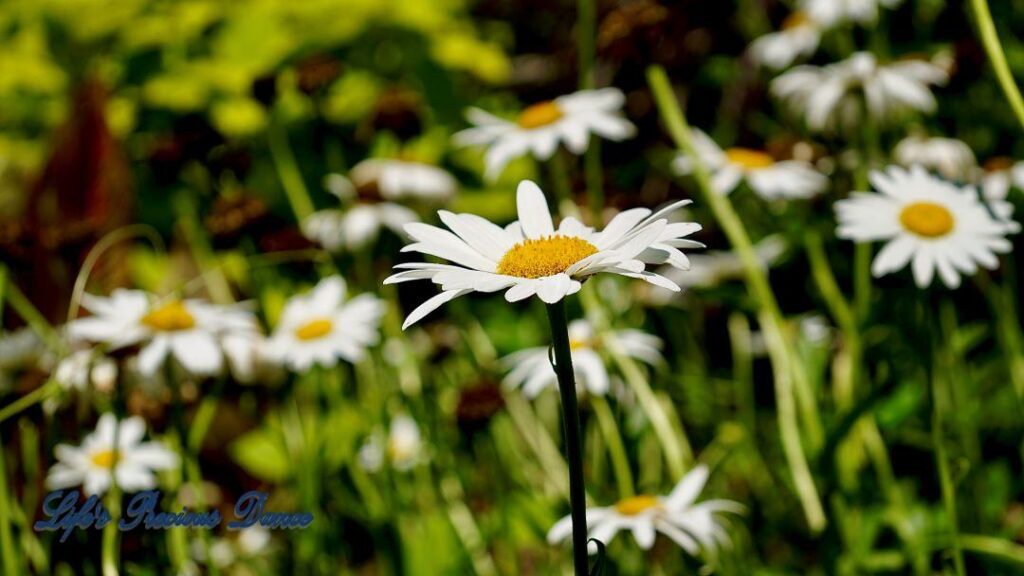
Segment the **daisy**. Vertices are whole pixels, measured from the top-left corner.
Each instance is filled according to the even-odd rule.
[[[977,163],[974,153],[967,144],[960,140],[951,138],[925,137],[915,135],[905,138],[898,143],[894,150],[894,157],[898,163],[905,166],[920,165],[930,170],[934,170],[947,179],[954,180],[967,181],[972,178],[977,169]]]
[[[988,200],[1004,200],[1012,187],[1024,188],[1024,162],[1016,161],[1007,157],[997,157],[989,160],[982,165],[981,185],[984,197]]]
[[[38,366],[43,357],[45,345],[31,328],[26,327],[0,334],[0,393],[12,385],[16,374],[25,369]]]
[[[727,194],[733,191],[741,181],[745,181],[755,193],[767,200],[788,198],[792,199],[809,198],[823,191],[828,185],[828,178],[816,171],[810,162],[799,160],[777,161],[765,151],[739,147],[721,148],[703,131],[694,128],[692,141],[697,154],[711,174],[712,189],[721,194]],[[693,169],[692,159],[682,153],[673,161],[673,167],[678,174],[689,174]]]
[[[357,193],[366,198],[374,194],[366,189],[372,188],[383,200],[416,199],[437,202],[449,200],[455,194],[458,184],[454,177],[443,169],[432,165],[416,162],[393,159],[374,158],[362,161],[352,168],[350,177]]]
[[[929,174],[921,166],[913,166],[908,170],[894,166],[882,171],[871,172],[870,180],[877,193],[854,192],[849,199],[838,201],[836,207],[839,223],[837,236],[859,242],[888,241],[873,261],[872,272],[876,277],[900,270],[910,263],[917,287],[924,288],[930,285],[936,271],[949,288],[959,287],[961,274],[971,275],[981,266],[992,270],[999,265],[996,253],[1008,253],[1012,247],[1005,235],[1017,230],[1016,223],[996,220],[989,213],[973,186],[959,186]]]
[[[270,339],[267,351],[271,358],[283,363],[293,371],[303,372],[315,365],[334,367],[340,358],[353,363],[362,359],[368,346],[375,344],[379,341],[378,325],[384,312],[383,301],[370,294],[362,294],[346,302],[346,283],[339,275],[322,279],[309,293],[292,297],[285,306],[277,326]]]
[[[108,491],[113,477],[121,491],[130,492],[152,489],[157,485],[154,471],[175,469],[179,464],[178,456],[159,442],[141,442],[146,430],[144,422],[140,417],[131,417],[120,421],[112,414],[101,415],[94,432],[86,436],[80,446],[76,447],[65,444],[56,445],[55,452],[58,462],[51,467],[46,478],[46,487],[52,491],[81,485],[86,495],[98,495]]]
[[[933,112],[936,107],[936,100],[929,87],[944,84],[949,80],[949,73],[941,67],[929,62],[913,59],[899,60],[881,65],[872,53],[859,52],[842,61],[822,67],[807,65],[797,67],[776,78],[771,85],[771,92],[798,114],[803,115],[809,128],[819,131],[834,129],[838,126],[849,128],[862,121],[864,108],[873,121],[886,121],[906,111]]]
[[[731,542],[717,513],[742,513],[743,508],[739,503],[729,500],[712,500],[696,503],[710,472],[706,465],[700,465],[687,474],[668,496],[639,495],[626,498],[609,507],[587,508],[586,515],[589,537],[608,545],[619,531],[629,530],[640,547],[648,551],[654,544],[658,532],[666,536],[690,554],[696,556],[702,549],[713,555],[719,547],[728,547]],[[547,537],[549,544],[556,544],[569,538],[572,527],[571,515],[560,520],[549,530]],[[591,554],[597,550],[592,545]]]
[[[158,371],[168,357],[172,357],[189,372],[196,375],[211,375],[219,372],[223,366],[223,355],[219,342],[222,332],[229,330],[255,329],[255,319],[251,313],[241,308],[220,307],[198,300],[172,297],[159,299],[145,291],[117,289],[107,298],[86,294],[81,305],[93,315],[70,322],[67,330],[71,339],[102,343],[114,350],[138,344],[143,346],[138,356],[138,369],[143,376],[150,377]]]
[[[453,140],[457,146],[488,146],[485,161],[487,178],[495,179],[511,160],[530,153],[538,160],[548,160],[562,142],[569,151],[578,155],[586,151],[591,133],[616,142],[633,137],[636,127],[620,114],[625,101],[623,93],[614,87],[595,90],[585,90],[532,105],[523,110],[515,121],[502,119],[477,108],[468,109],[467,118],[474,126],[454,135]]]
[[[408,471],[423,460],[423,443],[420,430],[415,420],[406,415],[399,415],[392,420],[388,437],[385,445],[378,435],[371,436],[360,450],[359,457],[361,465],[369,472],[375,472],[381,469],[385,461],[389,462],[392,468],[399,471]]]
[[[879,7],[893,8],[900,4],[903,0],[804,0],[801,7],[813,18],[827,27],[831,27],[844,22],[871,23],[875,22],[878,17]]]
[[[446,302],[474,291],[491,293],[504,289],[506,301],[515,302],[536,295],[545,303],[552,304],[580,290],[582,281],[601,271],[640,279],[678,292],[679,287],[658,274],[645,270],[646,264],[668,263],[677,268],[688,268],[688,258],[678,249],[682,247],[702,247],[699,243],[683,238],[701,229],[697,223],[669,223],[665,217],[690,201],[676,202],[652,214],[649,209],[638,208],[621,212],[599,233],[568,216],[555,229],[542,191],[533,182],[524,181],[518,186],[517,201],[519,219],[503,229],[478,216],[440,211],[438,216],[453,232],[421,223],[408,224],[404,229],[416,242],[402,249],[442,258],[457,264],[407,263],[396,265],[401,271],[385,280],[385,284],[427,279],[440,286],[443,291],[415,309],[405,320],[403,330]]]
[[[338,174],[330,174],[325,179],[325,188],[342,202],[341,208],[319,210],[308,217],[301,223],[302,232],[308,239],[321,245],[330,252],[345,250],[357,251],[376,241],[382,228],[386,228],[401,236],[404,224],[420,221],[416,212],[400,204],[383,199],[383,190],[387,189],[389,195],[396,194],[395,177],[391,177],[386,186],[377,181],[366,181],[362,187],[356,187],[350,180]]]
[[[568,327],[572,363],[576,373],[576,383],[595,396],[609,393],[610,377],[599,351],[610,341],[615,341],[626,355],[653,365],[662,362],[660,351],[662,344],[661,340],[640,330],[628,330],[612,331],[598,337],[589,321],[579,319],[571,322]],[[531,399],[548,387],[557,388],[557,376],[550,362],[548,347],[535,347],[516,352],[502,359],[502,364],[509,372],[503,382],[510,388],[522,388],[525,395]]]
[[[783,22],[779,31],[767,34],[755,40],[750,46],[748,52],[755,61],[771,69],[779,70],[788,67],[799,58],[804,58],[814,53],[817,49],[821,40],[822,26],[806,12],[798,11],[789,15]]]
[[[91,384],[94,389],[107,391],[111,390],[116,382],[118,374],[118,369],[116,364],[112,359],[98,354],[93,349],[82,349],[70,353],[59,362],[53,372],[53,378],[65,389],[83,391]]]

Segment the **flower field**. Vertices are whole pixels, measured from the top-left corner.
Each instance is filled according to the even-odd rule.
[[[285,0],[8,0],[0,15],[0,574],[124,575],[700,575],[1024,574],[1024,359],[1020,252],[1024,183],[1023,10],[1016,0],[739,0],[731,1]]]

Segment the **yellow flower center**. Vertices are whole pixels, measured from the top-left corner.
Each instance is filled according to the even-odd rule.
[[[177,331],[191,329],[195,324],[195,319],[188,310],[184,303],[179,300],[173,300],[148,312],[141,320],[142,324],[156,331]]]
[[[914,202],[904,207],[900,214],[899,219],[904,228],[913,233],[923,237],[930,238],[940,237],[949,233],[954,228],[954,219],[952,213],[942,205],[930,202]]]
[[[657,497],[646,495],[639,495],[626,498],[618,502],[615,506],[617,512],[625,516],[634,516],[653,508],[658,508],[661,506],[660,501]]]
[[[97,468],[110,469],[115,464],[118,458],[117,452],[113,450],[105,450],[95,453],[91,457],[91,461]]]
[[[803,11],[795,11],[783,20],[781,27],[782,30],[790,30],[807,24],[811,21],[809,15]]]
[[[518,117],[518,123],[520,127],[527,129],[533,129],[552,124],[562,118],[563,113],[557,104],[551,101],[547,101],[532,105],[523,110]]]
[[[586,340],[579,340],[572,339],[570,342],[570,350],[576,350],[590,347],[589,344]]]
[[[553,235],[535,239],[527,239],[515,245],[504,254],[497,266],[497,273],[522,278],[537,278],[555,275],[563,272],[572,265],[589,256],[598,252],[597,247],[582,238]]]
[[[321,338],[330,333],[333,327],[332,321],[328,319],[320,318],[307,323],[295,330],[295,336],[299,339],[305,341],[313,340]]]
[[[774,160],[772,156],[765,152],[748,148],[736,147],[726,149],[725,153],[727,160],[731,163],[750,170],[770,167],[774,164]]]

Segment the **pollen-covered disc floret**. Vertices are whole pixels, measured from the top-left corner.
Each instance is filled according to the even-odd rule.
[[[409,223],[404,230],[415,242],[403,249],[448,260],[452,264],[406,263],[397,265],[398,272],[385,280],[385,284],[427,279],[438,285],[443,291],[412,312],[406,319],[404,327],[411,325],[448,301],[467,293],[505,291],[506,300],[513,302],[536,295],[546,303],[553,303],[580,290],[582,280],[602,271],[640,279],[679,292],[679,286],[646,269],[647,264],[666,264],[686,270],[690,262],[680,249],[704,246],[685,237],[701,229],[696,223],[669,222],[668,215],[690,202],[681,200],[653,213],[649,209],[637,208],[618,213],[600,233],[569,216],[555,228],[543,192],[531,181],[522,181],[517,192],[518,221],[502,228],[478,216],[439,211],[440,219],[451,231],[420,223]]]
[[[585,239],[556,235],[535,239],[527,239],[513,246],[500,260],[496,271],[501,274],[525,278],[536,278],[555,275],[563,272],[572,265],[587,257],[597,253],[598,249]]]
[[[873,261],[872,272],[877,277],[900,270],[910,264],[917,285],[922,288],[931,284],[936,272],[947,286],[953,288],[959,286],[962,275],[973,275],[979,266],[989,269],[998,267],[997,254],[1009,252],[1012,246],[1006,236],[1019,230],[1019,225],[1009,218],[1007,211],[994,204],[992,212],[980,199],[976,187],[953,184],[929,173],[918,164],[908,169],[893,166],[870,175],[870,180],[877,193],[854,192],[849,199],[839,201],[835,206],[839,222],[837,236],[860,242],[887,241]]]

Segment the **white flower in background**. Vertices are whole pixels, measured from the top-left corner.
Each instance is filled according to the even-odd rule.
[[[821,67],[809,65],[799,66],[776,78],[771,85],[771,93],[804,119],[810,129],[821,131],[842,128],[855,129],[862,120],[865,108],[872,121],[883,122],[908,111],[933,112],[937,103],[929,87],[944,84],[949,80],[949,73],[940,66],[923,60],[906,59],[880,64],[872,53],[859,52],[840,62]]]
[[[703,550],[713,556],[718,548],[730,546],[731,542],[717,513],[743,513],[743,506],[731,500],[712,500],[696,503],[709,475],[708,466],[700,465],[687,474],[667,497],[646,495],[628,497],[609,507],[587,508],[586,515],[589,537],[607,544],[621,531],[630,531],[638,545],[648,551],[654,544],[658,532],[666,536],[690,554],[696,556]],[[548,533],[547,538],[552,545],[569,539],[572,532],[572,516],[567,516],[555,524]],[[590,545],[591,554],[596,551],[596,546]]]
[[[864,24],[873,23],[878,19],[879,7],[894,8],[900,4],[903,0],[803,0],[801,6],[812,18],[826,26],[831,27],[846,22],[854,22]]]
[[[701,161],[710,173],[712,189],[721,194],[730,193],[744,180],[756,194],[767,200],[809,198],[823,191],[828,185],[828,179],[816,170],[811,163],[800,160],[777,161],[766,151],[740,147],[721,148],[703,131],[695,128],[692,133],[692,143]],[[689,174],[693,169],[692,159],[681,153],[673,162],[673,167],[678,174]]]
[[[658,273],[664,275],[685,290],[689,288],[708,288],[716,286],[726,281],[742,278],[746,272],[739,255],[732,251],[709,251],[689,255],[690,269],[684,272],[666,266],[659,269]],[[776,263],[786,249],[786,242],[779,236],[768,236],[753,246],[758,264],[766,270]],[[667,304],[678,295],[660,290],[650,290],[644,296],[644,300],[650,305],[656,306]]]
[[[51,467],[46,478],[46,487],[51,490],[82,486],[86,495],[97,495],[106,492],[111,484],[112,475],[121,490],[127,492],[146,490],[156,487],[155,471],[173,469],[179,465],[178,456],[157,441],[141,442],[145,432],[145,422],[139,417],[131,417],[119,422],[114,415],[109,413],[101,416],[94,432],[85,437],[80,446],[76,447],[65,444],[56,445],[55,452],[58,462]]]
[[[599,351],[613,342],[626,355],[653,365],[663,361],[660,351],[663,342],[658,338],[639,330],[627,330],[611,331],[598,337],[589,321],[578,319],[571,322],[568,327],[571,356],[578,386],[595,395],[606,395],[609,391],[611,379]],[[503,382],[510,388],[521,388],[527,397],[533,398],[546,388],[557,388],[557,376],[550,362],[548,347],[535,347],[516,352],[502,359],[501,363],[509,372]]]
[[[635,126],[620,114],[626,98],[620,90],[613,88],[585,90],[529,106],[523,110],[514,122],[500,118],[477,108],[469,108],[467,118],[474,126],[454,135],[453,140],[457,146],[488,146],[485,158],[486,176],[490,179],[496,178],[510,161],[529,153],[539,160],[548,160],[562,143],[570,152],[579,155],[587,149],[591,133],[616,142],[630,138],[636,133]]]
[[[307,217],[301,224],[302,233],[312,241],[318,243],[331,252],[346,250],[357,251],[376,241],[383,227],[401,236],[404,224],[420,220],[416,212],[400,204],[382,199],[380,184],[366,185],[358,189],[346,178],[338,174],[330,174],[325,179],[325,188],[342,202],[342,208],[320,210]],[[386,188],[393,191],[393,183]]]
[[[779,30],[762,36],[753,41],[748,50],[749,54],[754,60],[771,69],[778,70],[788,67],[799,58],[804,58],[813,54],[817,49],[821,40],[822,28],[821,24],[804,11],[798,11],[789,15],[783,22]]]
[[[144,291],[117,289],[108,298],[85,294],[81,305],[93,315],[75,320],[68,324],[68,334],[72,340],[103,343],[113,350],[137,344],[143,345],[138,357],[138,370],[144,376],[153,376],[170,356],[190,373],[197,375],[210,375],[219,372],[223,366],[223,356],[219,337],[226,331],[255,330],[256,322],[251,313],[239,307],[221,307],[194,299],[158,298]]]
[[[38,365],[45,347],[34,331],[26,327],[0,334],[0,392],[9,387],[15,373],[30,367],[34,367]]]
[[[917,287],[924,288],[930,285],[936,271],[948,287],[954,288],[960,285],[960,275],[973,275],[979,266],[994,270],[998,265],[997,253],[1008,253],[1012,246],[1006,235],[1019,229],[1015,222],[1001,222],[991,216],[973,186],[958,186],[928,173],[919,165],[908,170],[897,167],[871,173],[870,180],[877,193],[853,192],[850,198],[835,203],[839,224],[837,236],[859,242],[888,241],[873,260],[872,273],[877,277],[900,270],[910,263]]]
[[[455,178],[445,170],[432,165],[402,160],[374,158],[362,161],[351,169],[350,178],[357,191],[366,187],[374,187],[382,199],[390,201],[405,199],[416,199],[434,202],[443,202],[451,198],[456,192],[458,184]]]
[[[503,229],[479,216],[439,211],[440,218],[453,232],[425,224],[415,223],[406,226],[406,231],[416,242],[402,249],[442,258],[458,264],[406,263],[394,267],[403,270],[385,280],[385,284],[426,279],[440,286],[443,292],[426,301],[408,316],[402,328],[408,327],[448,301],[474,291],[488,293],[505,290],[506,301],[515,302],[537,295],[544,303],[553,303],[580,290],[582,281],[595,274],[605,272],[636,278],[676,291],[679,286],[645,269],[646,264],[668,263],[678,268],[688,268],[688,259],[678,248],[703,246],[683,238],[701,229],[697,223],[669,223],[666,217],[690,201],[676,202],[652,214],[649,209],[637,208],[618,213],[600,233],[571,217],[564,218],[556,231],[542,191],[533,182],[524,181],[518,186],[517,201],[519,219]]]
[[[983,167],[983,172],[980,178],[983,195],[987,201],[1001,201],[1006,199],[1011,188],[1024,188],[1024,162],[1018,161],[1005,157],[998,157],[988,160]],[[999,214],[997,209],[997,216],[1008,217],[1012,212],[1012,204],[1006,203],[1010,210],[1009,214]]]
[[[952,180],[969,181],[974,175],[977,170],[977,163],[974,153],[967,144],[960,140],[951,138],[909,136],[900,141],[894,149],[894,157],[899,164],[907,167],[915,165],[920,165],[927,169],[936,171],[945,178]]]
[[[415,420],[406,415],[399,415],[392,419],[388,436],[385,442],[379,435],[372,435],[361,448],[359,454],[359,459],[363,468],[370,472],[375,472],[380,470],[385,462],[389,463],[392,468],[399,471],[408,471],[425,459],[424,446],[420,430]]]
[[[346,302],[346,282],[339,276],[332,276],[322,280],[308,293],[292,297],[285,306],[267,347],[270,357],[285,364],[293,371],[303,372],[315,365],[326,367],[335,367],[339,358],[354,363],[362,359],[367,347],[377,343],[379,339],[379,324],[384,312],[383,301],[370,294],[362,294]]]
[[[83,391],[90,385],[97,390],[107,391],[112,390],[117,381],[118,371],[116,363],[111,359],[103,356],[91,349],[83,349],[72,352],[59,361],[53,373],[53,377],[64,389]]]
[[[243,530],[229,532],[230,536],[224,536],[216,539],[209,549],[209,557],[203,543],[199,540],[192,540],[192,554],[194,558],[205,564],[211,563],[222,570],[228,570],[228,574],[253,574],[251,565],[246,567],[245,563],[266,555],[273,543],[270,530],[256,524]],[[232,567],[237,567],[238,571],[232,571]]]

